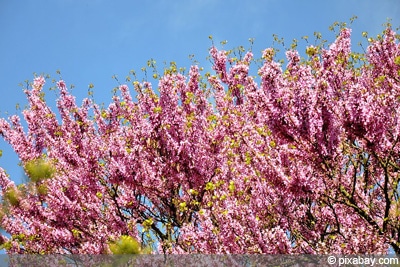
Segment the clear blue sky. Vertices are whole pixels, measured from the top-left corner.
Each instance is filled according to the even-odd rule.
[[[227,49],[241,45],[248,47],[248,38],[255,38],[254,53],[272,45],[272,33],[285,38],[289,44],[292,39],[307,35],[313,40],[312,36],[315,31],[321,32],[326,39],[332,42],[333,36],[327,28],[335,21],[348,21],[354,14],[359,17],[353,24],[353,47],[361,40],[361,32],[365,31],[374,36],[383,30],[382,25],[388,17],[393,19],[392,23],[395,27],[400,26],[400,0],[315,0],[311,1],[289,0],[238,1],[220,0],[121,1],[117,0],[26,0],[22,1],[0,0],[0,117],[8,117],[6,113],[15,114],[15,103],[25,106],[26,102],[22,89],[18,84],[24,81],[33,79],[33,73],[46,73],[57,79],[56,70],[60,70],[64,81],[77,87],[73,91],[80,101],[86,94],[89,83],[93,83],[96,102],[108,104],[111,96],[111,89],[118,85],[111,77],[116,73],[122,82],[131,69],[140,70],[150,58],[154,58],[161,69],[164,62],[176,61],[178,66],[190,68],[189,54],[194,54],[202,66],[209,67],[209,63],[206,59],[211,42],[207,36],[212,35],[216,44],[223,40],[228,40]],[[0,147],[3,151],[0,163],[17,183],[22,180],[22,169],[17,165],[19,159],[6,143],[0,140]]]

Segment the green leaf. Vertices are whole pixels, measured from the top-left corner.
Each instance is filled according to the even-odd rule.
[[[234,181],[230,181],[228,188],[231,193],[234,193],[235,190],[235,186]]]
[[[9,201],[9,202],[12,206],[16,206],[18,205],[20,200],[19,197],[18,191],[12,188],[9,188],[5,194],[4,193],[4,198]]]
[[[43,180],[46,179],[52,178],[55,172],[55,168],[53,167],[51,163],[41,158],[40,159],[36,159],[29,161],[25,164],[25,170],[28,175],[33,182],[38,182]]]
[[[394,60],[394,62],[396,65],[400,65],[400,56],[397,56]]]

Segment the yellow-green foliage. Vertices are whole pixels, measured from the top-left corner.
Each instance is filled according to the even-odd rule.
[[[46,195],[48,191],[48,187],[44,184],[39,184],[41,185],[37,186],[37,191],[39,195]]]
[[[12,206],[16,206],[18,205],[20,200],[19,197],[18,191],[16,189],[10,188],[12,189],[8,189],[6,193],[4,195],[5,200],[7,200]]]
[[[33,182],[38,182],[43,180],[46,179],[52,178],[55,172],[55,169],[52,164],[44,159],[40,158],[41,159],[36,159],[29,161],[25,164],[25,170],[28,175]]]
[[[122,235],[116,242],[112,242],[108,245],[110,249],[113,254],[141,254],[142,252],[141,246],[139,242],[130,236],[124,235]]]

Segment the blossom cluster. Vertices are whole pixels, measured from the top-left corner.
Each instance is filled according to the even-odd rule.
[[[62,80],[57,83],[60,93],[57,104],[59,116],[47,105],[42,96],[44,77],[36,77],[31,89],[25,90],[30,106],[22,112],[29,129],[25,132],[18,116],[0,120],[0,134],[13,148],[18,155],[28,175],[32,176],[32,165],[40,165],[42,169],[29,184],[17,185],[0,169],[0,186],[3,200],[0,225],[9,234],[2,236],[3,247],[10,253],[72,254],[79,253],[111,253],[109,244],[124,236],[131,237],[152,248],[154,253],[274,254],[387,253],[389,245],[400,254],[399,152],[400,110],[400,47],[394,31],[387,29],[383,37],[372,40],[362,60],[351,51],[350,30],[344,28],[330,47],[308,47],[308,59],[301,58],[296,50],[286,52],[288,62],[286,67],[274,60],[274,49],[266,49],[263,53],[263,64],[258,70],[259,82],[249,73],[253,55],[250,50],[242,58],[233,60],[227,52],[211,47],[214,74],[203,75],[197,66],[192,66],[188,76],[173,70],[167,71],[159,80],[157,93],[149,82],[133,82],[138,101],[133,100],[128,85],[121,85],[108,108],[102,108],[86,98],[79,107]],[[208,92],[212,92],[214,100],[210,101]]]

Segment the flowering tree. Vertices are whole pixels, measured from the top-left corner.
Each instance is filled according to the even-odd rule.
[[[31,89],[26,91],[30,106],[22,112],[29,128],[25,133],[18,116],[0,120],[0,134],[16,151],[30,179],[29,183],[16,186],[2,169],[0,175],[2,198],[1,226],[9,235],[2,236],[3,247],[10,253],[116,253],[118,242],[138,242],[163,253],[387,253],[389,245],[400,254],[399,152],[400,110],[400,47],[394,31],[388,28],[381,37],[371,40],[365,54],[352,53],[350,47],[350,29],[342,29],[335,42],[328,47],[312,46],[307,47],[307,59],[302,59],[296,50],[288,50],[286,68],[274,60],[275,49],[266,49],[262,54],[263,64],[258,70],[259,82],[248,72],[254,56],[250,51],[238,58],[212,47],[210,51],[215,74],[202,75],[197,66],[192,66],[188,77],[179,72],[174,65],[164,70],[156,93],[148,82],[132,82],[137,94],[137,102],[133,100],[127,85],[121,85],[111,104],[105,110],[86,98],[79,107],[61,79],[57,84],[60,94],[57,104],[60,120],[42,97],[44,77],[35,78]],[[210,102],[210,91],[216,102]]]

